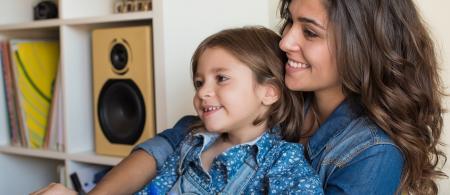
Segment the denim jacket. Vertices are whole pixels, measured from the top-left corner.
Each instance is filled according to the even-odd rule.
[[[146,188],[142,194],[226,194],[234,195],[243,194],[323,194],[321,182],[319,178],[304,157],[303,148],[301,144],[283,141],[279,135],[279,129],[274,128],[252,141],[234,146],[228,149],[216,157],[213,161],[209,170],[205,171],[201,165],[200,155],[212,145],[220,135],[216,133],[202,132],[188,135],[174,154],[170,155],[155,179]]]
[[[363,114],[359,114],[358,109],[352,109],[346,100],[338,106],[314,134],[310,139],[306,147],[309,161],[322,181],[323,187],[326,194],[394,194],[399,186],[404,162],[403,156],[400,150],[383,130]],[[163,132],[154,138],[147,141],[137,146],[136,149],[142,149],[154,156],[160,169],[162,164],[173,151],[177,148],[179,144],[187,134],[189,125],[199,118],[191,116],[185,116],[174,127]]]

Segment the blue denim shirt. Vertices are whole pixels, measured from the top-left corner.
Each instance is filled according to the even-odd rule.
[[[310,139],[306,147],[309,161],[319,176],[321,180],[326,194],[394,194],[399,186],[404,162],[402,154],[400,150],[383,130],[363,114],[359,114],[358,108],[352,109],[347,101],[343,101],[333,112],[314,134]],[[175,149],[188,132],[187,127],[199,118],[191,116],[185,116],[174,127],[163,132],[154,138],[143,143],[137,146],[137,149],[143,149],[154,156],[160,166]]]
[[[400,150],[385,132],[366,116],[360,113],[361,108],[357,107],[350,108],[349,102],[345,101],[340,104],[320,127],[316,131],[309,140],[307,147],[308,154],[311,164],[320,176],[326,194],[394,194],[399,186],[403,167],[403,157]]]
[[[151,182],[147,188],[147,194],[163,194],[175,192],[175,194],[189,193],[204,194],[215,194],[219,193],[232,194],[323,194],[323,190],[321,185],[321,181],[304,157],[303,145],[295,143],[288,143],[280,138],[278,129],[273,129],[266,132],[255,140],[234,146],[228,149],[213,160],[209,171],[205,171],[201,166],[200,154],[212,145],[220,135],[215,133],[202,132],[188,135],[174,154],[172,154],[164,164],[157,177]]]

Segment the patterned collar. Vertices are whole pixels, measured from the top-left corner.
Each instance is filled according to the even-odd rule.
[[[249,148],[252,155],[256,156],[256,160],[258,165],[263,162],[264,162],[264,158],[270,148],[272,148],[274,142],[281,140],[280,132],[280,128],[274,126],[274,128],[267,130],[261,135],[254,139],[248,142],[236,145],[228,149],[218,156],[221,159],[227,161],[235,157],[227,155],[228,152],[242,148]],[[204,132],[200,132],[193,135],[194,139],[193,141],[194,145],[203,148],[199,151],[202,152],[206,150],[219,138],[220,134],[216,133]]]

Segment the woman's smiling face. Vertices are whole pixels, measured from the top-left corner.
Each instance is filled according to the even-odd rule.
[[[316,93],[326,92],[328,94],[332,94],[341,89],[341,84],[338,73],[334,48],[334,38],[328,20],[327,12],[321,1],[315,0],[292,0],[289,6],[290,17],[288,18],[288,22],[283,32],[282,39],[279,44],[281,49],[286,52],[288,59],[286,66],[285,81],[288,88],[294,91],[313,91]]]

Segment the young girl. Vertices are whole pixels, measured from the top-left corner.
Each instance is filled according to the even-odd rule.
[[[280,39],[277,34],[263,27],[247,27],[221,31],[209,37],[200,44],[194,54],[192,60],[193,81],[196,92],[194,98],[194,107],[201,121],[192,128],[193,132],[186,137],[178,151],[171,155],[157,175],[146,190],[158,194],[181,194],[185,193],[208,194],[215,194],[223,192],[229,194],[260,194],[264,193],[275,194],[285,193],[302,194],[322,194],[321,182],[303,156],[303,147],[299,144],[282,141],[279,133],[297,129],[286,129],[300,124],[290,112],[295,112],[299,104],[298,99],[283,86],[283,64],[285,57],[277,45]]]

